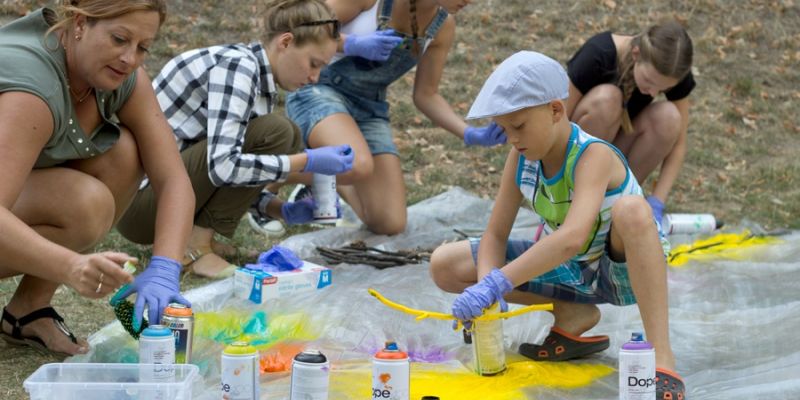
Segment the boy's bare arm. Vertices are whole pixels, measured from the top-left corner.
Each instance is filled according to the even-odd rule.
[[[509,153],[506,160],[497,197],[486,229],[481,239],[481,243],[478,255],[477,268],[479,281],[490,272],[492,268],[502,268],[505,262],[506,244],[522,200],[522,195],[516,184],[515,179],[519,157],[519,153],[516,149],[512,148]]]
[[[519,257],[501,269],[515,287],[545,273],[575,256],[586,241],[595,222],[607,188],[612,181],[618,181],[620,171],[624,181],[624,167],[617,157],[606,145],[590,145],[581,157],[575,171],[575,189],[571,206],[563,224],[552,234],[543,238]],[[621,171],[616,169],[615,163],[620,165]]]

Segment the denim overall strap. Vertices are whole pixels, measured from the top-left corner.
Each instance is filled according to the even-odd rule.
[[[418,47],[421,51],[420,55],[425,50],[428,41],[433,39],[438,32],[441,26],[449,15],[449,13],[443,8],[439,7],[437,13],[433,19],[428,26],[425,33],[424,37],[418,37],[417,40]]]
[[[392,8],[393,4],[393,0],[375,0],[378,1],[382,1],[378,18],[378,29],[383,30],[387,28],[388,24],[391,19]]]
[[[387,87],[401,76],[413,68],[417,63],[417,56],[413,54],[411,46],[400,45],[394,48],[389,58],[384,61],[374,61],[355,56],[346,56],[324,68],[320,74],[319,83],[330,86],[346,96],[358,107],[375,110],[375,115],[388,119],[388,105],[385,101]],[[423,40],[432,39],[437,33],[448,14],[440,8],[435,17],[426,28]],[[392,0],[383,0],[380,18],[384,18],[387,12],[390,17]],[[398,36],[408,37],[397,32]],[[419,48],[424,51],[424,46]]]

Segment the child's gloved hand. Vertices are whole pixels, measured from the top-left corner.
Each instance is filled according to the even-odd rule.
[[[500,144],[506,144],[507,138],[503,128],[492,121],[490,124],[484,127],[478,127],[468,126],[464,132],[464,142],[467,146],[478,145],[488,147]]]
[[[498,269],[494,268],[493,270],[476,284],[465,289],[463,293],[458,296],[454,302],[452,308],[452,315],[464,322],[470,321],[483,314],[483,310],[489,307],[496,302],[500,302],[500,308],[502,312],[507,311],[508,306],[503,297],[507,293],[513,289],[512,282]]]
[[[295,202],[285,202],[281,207],[282,216],[285,222],[290,225],[302,224],[313,221],[315,205],[313,198],[305,198]]]
[[[396,35],[393,29],[381,30],[365,35],[348,35],[345,39],[343,48],[345,55],[361,57],[373,61],[386,61],[395,47],[403,41],[403,38]]]
[[[354,158],[354,153],[352,149],[349,145],[340,145],[338,146],[327,146],[318,148],[306,149],[307,159],[306,165],[302,172],[307,172],[318,173],[326,175],[335,175],[346,172],[351,170]]]
[[[654,218],[660,223],[661,223],[665,206],[661,200],[654,196],[650,195],[646,199],[651,208],[653,212]]]
[[[145,304],[148,308],[148,317],[150,324],[159,324],[163,309],[174,301],[191,307],[191,303],[180,294],[179,281],[181,266],[177,261],[170,258],[159,256],[154,256],[145,270],[135,278],[125,291],[116,296],[117,299],[123,299],[136,292],[137,296],[134,307],[133,328],[138,331],[141,326]]]

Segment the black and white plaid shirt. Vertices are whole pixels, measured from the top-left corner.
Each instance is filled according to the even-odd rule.
[[[273,75],[265,50],[260,43],[245,44],[224,45],[198,49],[183,53],[169,61],[153,81],[153,85],[158,101],[172,128],[181,151],[207,137],[208,141],[207,157],[210,181],[217,186],[256,186],[286,179],[290,165],[287,155],[261,155],[244,153],[242,149],[248,120],[272,112],[277,93]]]

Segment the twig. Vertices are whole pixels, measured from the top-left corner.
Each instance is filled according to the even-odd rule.
[[[430,250],[425,249],[390,251],[369,247],[362,241],[355,241],[343,247],[338,248],[316,247],[318,252],[331,263],[368,264],[380,269],[410,264],[416,264],[430,259]]]

